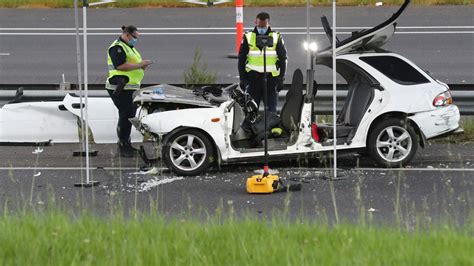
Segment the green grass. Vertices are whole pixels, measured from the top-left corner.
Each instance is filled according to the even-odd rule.
[[[474,258],[471,253],[474,249],[473,228],[472,224],[462,229],[456,229],[447,225],[432,229],[407,232],[394,228],[347,225],[328,226],[323,224],[298,221],[286,222],[282,220],[264,221],[256,219],[246,219],[236,220],[231,218],[211,219],[207,221],[185,220],[166,220],[153,215],[147,215],[137,219],[125,219],[120,216],[105,218],[87,215],[73,217],[60,212],[50,211],[42,214],[25,214],[21,215],[7,214],[0,218],[0,265],[431,265],[474,265]]]
[[[25,8],[68,8],[73,7],[73,0],[0,0],[0,7],[16,8],[20,7]],[[186,4],[176,0],[117,0],[117,3],[105,5],[108,7],[112,6],[115,7],[186,7],[197,6],[190,4]],[[278,1],[272,0],[245,0],[245,6],[248,7],[273,6],[306,6],[306,0],[282,0]],[[413,4],[418,5],[454,5],[471,4],[473,0],[413,0]],[[352,5],[373,5],[380,0],[338,0],[337,2],[339,6]],[[333,2],[330,0],[311,0],[314,6],[329,5]],[[387,0],[382,2],[386,5],[394,4],[398,5],[402,3],[402,0]],[[233,6],[233,3],[229,3],[220,6]]]

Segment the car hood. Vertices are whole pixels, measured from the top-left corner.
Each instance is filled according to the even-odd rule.
[[[162,85],[157,85],[143,88],[135,92],[133,96],[134,102],[142,104],[147,102],[150,103],[156,102],[167,103],[174,103],[181,104],[194,105],[198,107],[210,107],[213,105],[203,97],[195,94],[192,90],[170,85],[166,84],[160,84]]]
[[[336,54],[339,55],[345,54],[353,52],[358,52],[372,50],[380,50],[381,48],[394,33],[396,29],[397,21],[410,2],[410,0],[405,0],[401,7],[388,19],[382,23],[370,29],[366,29],[359,31],[353,32],[351,36],[341,41],[336,41]],[[318,57],[332,57],[332,46],[330,46],[318,52]],[[323,17],[321,18],[325,20],[327,18]]]

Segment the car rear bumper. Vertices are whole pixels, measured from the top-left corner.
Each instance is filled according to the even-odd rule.
[[[434,136],[436,137],[432,137],[429,139],[434,139],[443,138],[453,135],[465,134],[464,133],[464,129],[460,127],[459,128],[446,132],[440,135]]]
[[[410,117],[418,126],[423,133],[427,140],[429,139],[446,136],[455,133],[459,129],[460,113],[458,107],[455,105],[450,105],[442,108],[438,108],[432,111],[418,113]]]

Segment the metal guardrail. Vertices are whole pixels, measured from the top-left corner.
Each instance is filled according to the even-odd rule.
[[[0,85],[0,106],[13,99],[17,88],[24,87],[23,98],[26,101],[39,101],[62,100],[67,93],[77,93],[76,87],[73,83],[70,90],[58,90],[59,85]],[[451,84],[450,87],[454,102],[459,108],[462,115],[474,115],[474,84]],[[319,84],[315,102],[315,110],[317,114],[332,114],[332,85],[328,84]],[[104,84],[94,84],[89,86],[89,97],[107,97],[108,95],[104,88]],[[346,85],[338,85],[336,94],[337,100],[337,108],[339,111],[342,107],[347,93]],[[282,90],[279,95],[279,106],[280,109],[286,94],[286,90]],[[217,84],[213,86],[224,87],[230,84]],[[183,87],[183,84],[173,84],[177,86]],[[153,86],[145,84],[141,87]],[[288,89],[290,85],[285,85],[285,89]]]

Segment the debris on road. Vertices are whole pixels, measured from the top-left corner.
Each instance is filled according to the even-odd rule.
[[[137,188],[137,192],[145,192],[150,190],[153,188],[163,184],[167,184],[172,182],[184,179],[184,177],[180,176],[178,177],[167,178],[161,179],[151,179],[146,182],[143,183]]]
[[[43,149],[41,147],[37,147],[32,153],[34,154],[38,154],[43,152]]]

